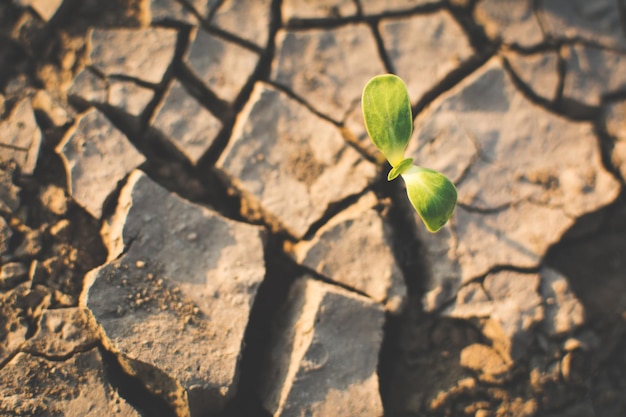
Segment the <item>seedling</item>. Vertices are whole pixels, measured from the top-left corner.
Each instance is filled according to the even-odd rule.
[[[457,200],[457,189],[449,179],[439,172],[413,164],[413,158],[405,158],[405,150],[412,134],[413,124],[411,107],[407,90],[403,81],[395,75],[388,74],[374,77],[365,86],[362,97],[362,108],[367,131],[374,144],[391,164],[392,168],[387,177],[388,182],[400,176],[405,180],[408,198],[429,231],[434,233],[443,227],[453,213]]]

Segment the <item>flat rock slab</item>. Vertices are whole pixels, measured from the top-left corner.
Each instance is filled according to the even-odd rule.
[[[233,178],[237,186],[283,226],[293,236],[302,237],[313,223],[322,216],[330,204],[337,202],[351,195],[361,192],[375,175],[375,166],[367,162],[353,149],[347,145],[336,126],[316,116],[304,106],[281,92],[263,83],[257,83],[248,102],[238,116],[229,144],[216,166]]]
[[[432,14],[412,16],[395,19],[385,19],[380,22],[380,32],[385,48],[397,75],[403,79],[407,86],[411,102],[416,103],[424,94],[432,88],[453,70],[459,67],[463,62],[473,55],[473,50],[467,37],[460,26],[448,12],[444,11]]]
[[[540,43],[545,39],[537,16],[534,12],[533,0],[484,0],[477,3],[474,13],[474,17],[478,23],[484,26],[487,34],[494,38],[501,38],[506,44],[517,45],[524,47],[531,47]]]
[[[261,228],[227,220],[209,210],[187,202],[163,189],[138,170],[130,175],[120,195],[116,212],[103,229],[111,261],[98,269],[91,271],[81,299],[91,311],[104,331],[112,349],[128,359],[128,365],[155,390],[163,389],[163,385],[184,387],[193,417],[221,408],[236,390],[239,361],[245,329],[257,289],[265,274]],[[151,372],[144,371],[146,366],[153,368]],[[153,374],[162,374],[160,381]]]
[[[0,402],[0,414],[14,416],[70,416],[99,417],[104,416],[137,417],[141,415],[117,394],[105,378],[102,358],[96,347],[86,352],[75,354],[68,359],[60,361],[56,360],[52,361],[25,353],[19,353],[8,362],[0,371],[0,385],[4,388]]]
[[[407,10],[416,9],[414,8],[430,5],[441,4],[443,0],[392,0],[383,2],[378,0],[360,0],[361,6],[365,15],[374,15],[386,13],[395,13]]]
[[[620,186],[603,167],[597,141],[591,124],[568,121],[531,104],[514,86],[498,59],[494,59],[432,105],[416,122],[417,128],[407,150],[407,156],[414,157],[417,164],[442,171],[457,184],[460,205],[443,233],[429,234],[417,218],[431,268],[431,290],[425,297],[427,310],[434,309],[454,297],[460,285],[485,274],[497,266],[536,268],[550,245],[558,240],[577,218],[614,201]]]
[[[191,45],[186,62],[189,67],[201,81],[219,97],[226,101],[231,102],[235,100],[254,71],[259,59],[258,54],[235,43],[224,40],[200,29],[195,32],[195,38]]]
[[[513,71],[520,79],[524,83],[538,96],[550,101],[556,100],[559,83],[559,68],[558,70],[559,54],[555,51],[548,51],[542,53],[530,55],[520,54],[510,52],[505,54],[506,58],[510,65]]]
[[[0,162],[7,162],[13,159],[20,167],[22,173],[32,175],[35,169],[41,145],[42,137],[41,133],[35,119],[32,106],[29,98],[23,98],[14,107],[10,112],[5,120],[0,120],[0,131],[3,135],[0,139]]]
[[[623,91],[626,87],[626,54],[607,50],[595,47],[576,44],[566,47],[563,52],[566,62],[566,71],[563,89],[563,96],[590,105],[597,106],[602,102],[602,98],[609,93]]]
[[[65,164],[68,181],[68,189],[73,198],[91,214],[96,218],[100,218],[103,205],[108,196],[115,190],[119,182],[135,168],[145,161],[144,156],[136,150],[123,133],[116,129],[106,117],[95,109],[91,109],[81,116],[59,144],[57,150]]]
[[[134,116],[140,116],[154,95],[154,91],[129,81],[112,78],[105,79],[98,76],[86,67],[75,77],[67,91],[68,95],[77,97],[90,103],[105,104],[119,108]]]
[[[90,38],[91,49],[88,61],[102,73],[108,76],[115,75],[122,75],[157,84],[161,82],[167,69],[173,60],[177,39],[177,32],[171,29],[161,28],[150,28],[146,29],[95,29],[91,31]]]
[[[328,221],[311,240],[302,240],[294,246],[294,256],[298,262],[335,281],[364,293],[376,301],[385,305],[387,310],[394,313],[400,312],[406,300],[406,288],[403,275],[391,252],[392,238],[390,227],[375,208],[377,200],[373,193],[369,192],[356,203]]]
[[[212,114],[195,99],[189,93],[179,81],[175,80],[169,88],[163,101],[157,109],[152,122],[152,126],[160,130],[172,144],[186,156],[192,164],[196,164],[202,155],[207,151],[222,127],[221,121]]]
[[[29,6],[33,8],[40,17],[45,21],[49,21],[54,15],[60,6],[63,0],[17,0],[14,2],[23,7]]]
[[[334,18],[338,18],[352,16],[356,15],[358,10],[355,2],[348,0],[317,0],[313,2],[308,0],[286,0],[282,2],[282,19],[289,24],[292,20]]]
[[[377,303],[333,286],[306,278],[300,278],[292,287],[271,345],[271,357],[262,395],[264,407],[274,416],[286,417],[307,415],[312,417],[333,416],[381,416],[383,412],[378,386],[377,365],[385,314]]]
[[[278,31],[276,39],[277,50],[272,67],[271,79],[294,93],[318,111],[336,121],[341,121],[353,107],[358,107],[363,87],[372,77],[386,72],[379,55],[374,37],[368,26],[363,24],[345,26],[335,29],[296,31]]]
[[[622,24],[619,4],[620,0],[543,0],[539,2],[540,17],[547,34],[555,38],[584,39],[607,47],[625,49],[626,45]]]
[[[386,51],[396,74],[402,78],[407,87],[411,103],[415,104],[429,91],[433,88],[454,70],[459,68],[464,62],[473,55],[473,50],[465,34],[459,25],[448,12],[444,11],[432,14],[381,20],[379,26],[382,40]],[[359,145],[373,155],[380,155],[371,142],[364,125],[361,106],[357,105],[345,120],[345,125],[355,136]],[[382,6],[389,6],[384,2],[376,2]]]
[[[211,24],[236,35],[264,49],[268,42],[271,16],[271,0],[259,0],[252,2],[245,0],[224,0],[220,5],[211,19]]]
[[[151,15],[153,21],[160,21],[165,19],[178,21],[196,25],[199,23],[198,19],[194,12],[195,11],[201,16],[205,16],[208,11],[209,5],[218,2],[214,0],[209,1],[205,0],[190,0],[186,2],[190,7],[183,5],[179,0],[151,0]]]

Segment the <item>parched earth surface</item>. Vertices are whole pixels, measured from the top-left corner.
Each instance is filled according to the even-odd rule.
[[[625,0],[111,0],[7,0],[0,2],[0,416],[144,416],[189,417],[323,416],[622,417],[626,415],[626,35]],[[460,200],[452,220],[437,234],[429,234],[407,201],[402,180],[386,182],[387,167],[365,134],[360,107],[360,91],[371,77],[391,71],[406,80],[415,116],[415,129],[407,153],[421,165],[440,170],[456,183]]]

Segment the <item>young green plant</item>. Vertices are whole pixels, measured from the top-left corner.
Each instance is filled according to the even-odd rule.
[[[405,158],[405,150],[412,134],[413,122],[411,107],[407,90],[403,81],[397,76],[389,74],[374,77],[365,86],[362,97],[362,108],[367,131],[374,144],[391,164],[392,168],[388,175],[388,182],[399,176],[405,181],[408,198],[429,231],[434,233],[443,227],[453,213],[457,200],[457,191],[455,186],[447,177],[436,171],[418,166],[413,163],[413,158]]]

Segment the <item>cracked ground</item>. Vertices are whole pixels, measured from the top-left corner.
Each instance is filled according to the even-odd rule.
[[[626,415],[626,172],[626,1],[620,0],[116,0],[7,0],[0,2],[0,416],[130,416],[197,417],[316,416],[621,417]],[[452,219],[438,234],[428,233],[408,202],[402,181],[386,182],[388,167],[366,135],[360,108],[360,92],[371,76],[394,72],[406,81],[416,122],[406,157],[448,175],[458,188],[459,202]]]

